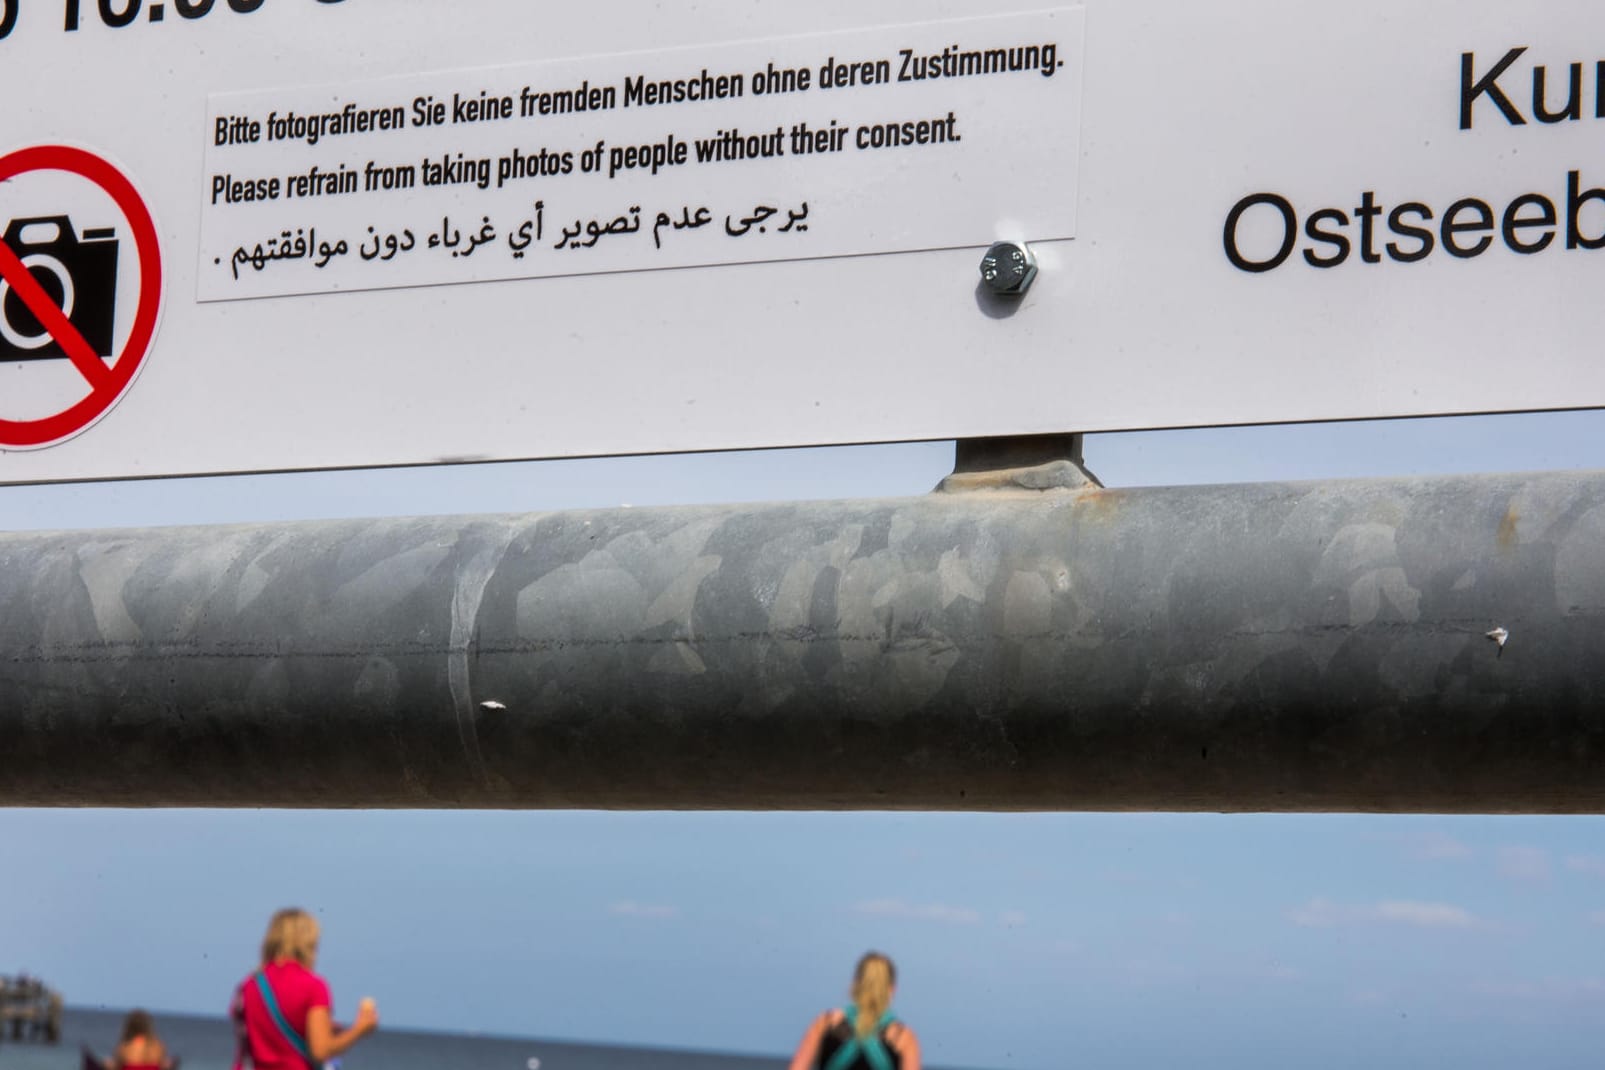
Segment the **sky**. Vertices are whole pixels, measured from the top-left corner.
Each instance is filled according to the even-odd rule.
[[[1233,1067],[1593,1067],[1605,1030],[1605,826],[1601,818],[1353,815],[127,811],[0,810],[0,972],[32,971],[82,1005],[220,1014],[277,906],[302,904],[324,922],[321,969],[332,981],[337,1012],[372,994],[389,1026],[772,1053],[788,1051],[814,1013],[843,999],[854,959],[871,946],[889,952],[900,965],[899,1011],[919,1032],[930,1063],[981,1067]],[[54,486],[0,488],[0,531],[922,494],[951,468],[950,442],[885,446]],[[1121,486],[1605,467],[1605,413],[1584,412],[1088,436],[1087,463],[1108,484]]]

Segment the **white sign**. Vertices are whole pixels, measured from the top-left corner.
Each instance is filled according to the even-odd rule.
[[[964,247],[993,234],[992,186],[1004,161],[1016,172],[1009,202],[1041,240],[1074,237],[1083,12],[1074,9],[708,47],[455,71],[368,82],[214,96],[208,117],[198,285],[201,301]],[[1044,115],[1062,116],[1058,129],[1044,137]]]
[[[1041,0],[844,0],[536,5],[523,0],[0,0],[0,88],[10,102],[0,140],[0,232],[60,217],[79,243],[112,228],[120,252],[110,352],[56,356],[14,282],[0,310],[32,356],[0,351],[0,422],[76,414],[53,444],[0,435],[0,482],[19,482],[1605,406],[1605,303],[1597,298],[1605,248],[1604,8],[1595,0],[1358,0],[1339,9],[1273,0],[1086,0],[1041,11]],[[150,213],[151,240],[135,242],[126,201],[24,165],[39,148],[64,145],[114,166]],[[983,251],[1000,238],[1028,243],[1040,270],[1024,296],[993,296],[977,274]],[[106,259],[57,255],[80,303],[60,318],[91,330],[82,302],[109,289],[75,270]],[[37,235],[17,258],[51,295],[62,287],[40,260]],[[161,311],[147,347],[131,318],[153,301]]]

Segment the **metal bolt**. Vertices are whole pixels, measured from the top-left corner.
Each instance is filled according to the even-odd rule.
[[[1006,295],[1022,295],[1030,286],[1037,272],[1037,266],[1034,256],[1024,244],[1011,242],[998,242],[988,249],[980,264],[980,274],[985,285],[995,293]]]

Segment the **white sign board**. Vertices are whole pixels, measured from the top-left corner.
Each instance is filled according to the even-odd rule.
[[[9,102],[0,151],[0,483],[1604,406],[1605,303],[1594,299],[1605,232],[1604,80],[1605,9],[1592,0],[1365,0],[1334,10],[1267,0],[1092,0],[1042,10],[1028,0],[697,4],[532,5],[522,0],[0,0],[0,84]],[[997,297],[979,283],[980,254],[999,238],[1029,243],[1041,269],[1023,297]]]

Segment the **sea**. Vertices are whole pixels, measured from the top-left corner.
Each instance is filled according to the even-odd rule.
[[[595,1045],[511,1037],[406,1031],[385,1027],[366,1038],[340,1061],[340,1070],[699,1070],[776,1070],[786,1065],[786,1057]],[[56,1045],[0,1039],[0,1070],[80,1070],[82,1047],[106,1057],[115,1047],[125,1012],[67,1008],[63,1016],[63,1035]],[[235,1055],[235,1037],[228,1019],[155,1013],[157,1031],[170,1051],[181,1058],[181,1070],[231,1070]]]
[[[779,1070],[787,1065],[790,1055],[755,1055],[583,1044],[529,1038],[406,1031],[385,1027],[366,1038],[341,1060],[341,1070]],[[63,1035],[56,1045],[14,1041],[0,1036],[0,1070],[80,1070],[83,1047],[105,1057],[114,1049],[125,1012],[68,1008],[63,1013]],[[155,1013],[157,1031],[170,1051],[181,1058],[181,1070],[232,1070],[236,1041],[228,1019]]]

